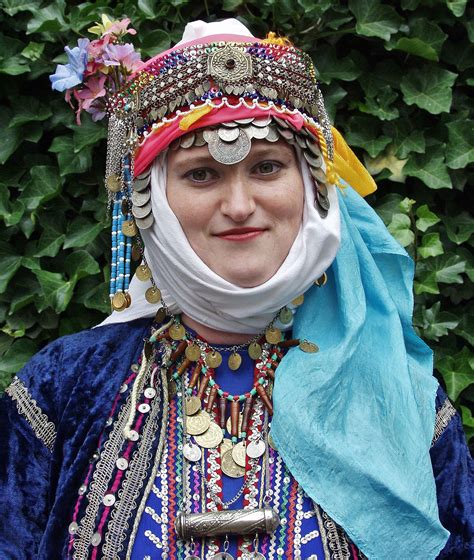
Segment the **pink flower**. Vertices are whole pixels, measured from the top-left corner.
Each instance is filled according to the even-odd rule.
[[[106,92],[104,85],[107,78],[105,75],[98,78],[90,78],[87,82],[85,88],[80,91],[76,93],[76,98],[80,100],[81,108],[87,110],[95,99],[105,96]]]
[[[128,26],[130,22],[130,18],[125,18],[124,20],[118,21],[113,22],[110,26],[107,27],[102,36],[103,37],[107,36],[112,34],[118,36],[124,35],[128,33],[135,36],[136,32],[137,31],[132,28],[129,29]]]
[[[103,57],[103,61],[106,66],[120,66],[128,72],[131,73],[140,67],[141,63],[140,55],[135,51],[133,45],[128,43],[122,45],[110,44],[106,46]]]

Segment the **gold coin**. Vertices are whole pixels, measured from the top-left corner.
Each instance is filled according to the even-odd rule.
[[[223,438],[222,430],[216,423],[211,421],[209,427],[203,434],[199,435],[195,435],[194,439],[199,446],[207,448],[214,448],[218,447],[221,442]]]
[[[262,350],[261,345],[256,342],[252,342],[248,347],[248,353],[250,357],[254,360],[256,360],[260,358],[262,354]]]
[[[230,369],[234,371],[238,370],[242,362],[242,358],[241,357],[237,352],[234,352],[229,356],[228,361],[228,365]]]
[[[233,445],[231,440],[228,438],[224,438],[221,443],[220,445],[220,449],[221,459],[227,450],[232,450]]]
[[[319,347],[314,343],[310,342],[306,340],[304,340],[300,342],[299,347],[303,352],[310,353],[315,353],[319,351]]]
[[[127,309],[131,304],[131,297],[129,292],[125,292],[126,304]]]
[[[141,260],[142,256],[142,254],[138,245],[133,245],[132,248],[132,252],[131,254],[132,260],[136,262]]]
[[[182,340],[185,336],[185,328],[180,324],[174,323],[169,329],[169,333],[170,337],[174,340]]]
[[[191,397],[186,397],[185,402],[185,411],[188,416],[191,416],[195,414],[200,410],[201,410],[201,400],[196,396],[189,396]]]
[[[295,306],[299,306],[303,304],[304,300],[304,293],[293,300],[292,301],[291,303]]]
[[[214,350],[213,350],[207,354],[205,359],[206,365],[210,368],[216,368],[220,366],[222,362],[222,356],[218,351]]]
[[[223,454],[221,462],[221,467],[223,472],[228,476],[234,478],[239,478],[245,476],[245,469],[237,464],[234,460],[232,456],[232,449],[229,449]]]
[[[268,343],[273,344],[278,344],[281,340],[281,331],[275,327],[271,327],[267,329],[265,333],[265,337]]]
[[[323,275],[317,279],[314,283],[316,286],[320,287],[324,286],[327,282],[327,274],[325,273],[323,273]]]
[[[246,448],[245,443],[242,441],[234,445],[234,446],[232,450],[232,457],[236,464],[240,466],[245,468],[246,462]]]
[[[133,237],[138,234],[137,233],[137,228],[135,222],[132,220],[125,220],[122,224],[122,232],[125,236],[129,237]]]
[[[151,272],[149,268],[146,264],[142,264],[137,267],[135,274],[139,280],[144,281],[148,281],[151,277]]]
[[[121,178],[120,176],[116,174],[112,174],[107,178],[106,183],[108,189],[112,192],[118,192],[121,190],[122,184]]]
[[[166,312],[164,308],[162,307],[157,310],[155,317],[155,322],[159,323],[163,322],[166,317]]]
[[[195,362],[199,360],[201,356],[201,350],[199,346],[195,343],[194,343],[186,347],[185,354],[186,358],[190,360]]]
[[[130,213],[128,201],[125,199],[123,199],[121,205],[121,211],[123,216],[126,216]]]
[[[211,419],[209,414],[206,411],[202,410],[200,412],[192,416],[187,416],[186,421],[186,430],[188,434],[193,435],[199,435],[204,433],[209,427],[211,423]]]
[[[161,293],[160,291],[157,287],[153,286],[149,288],[148,288],[145,293],[145,297],[148,303],[155,304],[159,302],[161,298]]]
[[[286,307],[285,307],[280,311],[279,316],[279,320],[284,324],[288,324],[292,321],[293,317],[293,312],[292,314],[291,310]]]
[[[268,443],[271,448],[275,450],[277,450],[275,443],[271,435],[271,433],[269,433],[268,436]]]
[[[231,417],[229,416],[226,423],[226,428],[229,434],[231,434]],[[242,418],[243,416],[241,412],[239,415],[238,433],[240,434],[242,426]]]
[[[112,306],[114,310],[119,311],[123,311],[127,306],[127,301],[124,293],[122,292],[118,292],[113,296],[112,301]]]

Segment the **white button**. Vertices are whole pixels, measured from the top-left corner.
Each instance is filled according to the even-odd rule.
[[[112,494],[109,494],[105,495],[102,501],[104,505],[109,507],[113,505],[115,503],[116,499],[114,495]]]
[[[146,403],[141,403],[138,408],[139,412],[144,413],[148,413],[150,410],[150,405]]]
[[[80,495],[84,495],[87,489],[87,486],[86,485],[82,485],[79,487],[78,494]]]
[[[78,524],[75,522],[71,522],[68,528],[68,530],[69,534],[73,535],[76,534],[78,528]]]
[[[149,387],[145,389],[144,393],[145,397],[149,399],[153,399],[156,395],[156,391],[154,388],[150,387]]]
[[[102,539],[101,535],[98,533],[94,533],[92,537],[91,538],[91,542],[92,546],[97,547],[100,543]]]
[[[134,430],[130,430],[130,433],[128,438],[130,441],[134,441],[134,442],[138,440],[139,438],[139,433]]]
[[[127,391],[128,387],[128,385],[124,383],[124,384],[121,385],[120,389],[120,393],[123,393]]]
[[[122,457],[116,461],[116,465],[119,470],[126,470],[128,467],[128,460]]]

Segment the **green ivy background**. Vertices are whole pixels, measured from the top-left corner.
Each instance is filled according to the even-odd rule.
[[[75,2],[26,0],[4,0],[0,2],[0,119],[2,134],[0,145],[0,331],[0,388],[7,386],[12,375],[41,347],[51,339],[95,325],[108,313],[107,280],[109,273],[109,227],[103,183],[106,129],[85,116],[80,127],[60,94],[51,91],[48,76],[58,63],[67,61],[62,47],[74,44],[104,12],[115,19],[128,15],[139,34],[133,39],[145,59],[178,42],[186,22],[197,18],[212,20],[233,16],[239,18],[261,37],[271,30],[288,36],[314,58],[331,117],[377,180],[380,189],[369,199],[396,238],[416,260],[414,323],[419,333],[435,350],[436,374],[461,413],[468,437],[474,436],[474,353],[474,283],[474,222],[470,214],[473,198],[468,186],[473,174],[474,148],[473,135],[474,21],[463,0],[403,0],[397,3],[374,0],[235,0],[195,2],[188,0],[160,0]]]

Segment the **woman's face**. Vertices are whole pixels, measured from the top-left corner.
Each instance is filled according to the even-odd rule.
[[[298,233],[302,219],[304,203],[304,187],[294,149],[283,140],[273,143],[264,140],[253,141],[249,155],[241,162],[233,165],[226,165],[216,162],[209,153],[207,146],[170,151],[168,157],[167,196],[170,207],[177,217],[192,248],[205,264],[225,280],[242,287],[253,287],[262,284],[274,275],[285,259]]]

